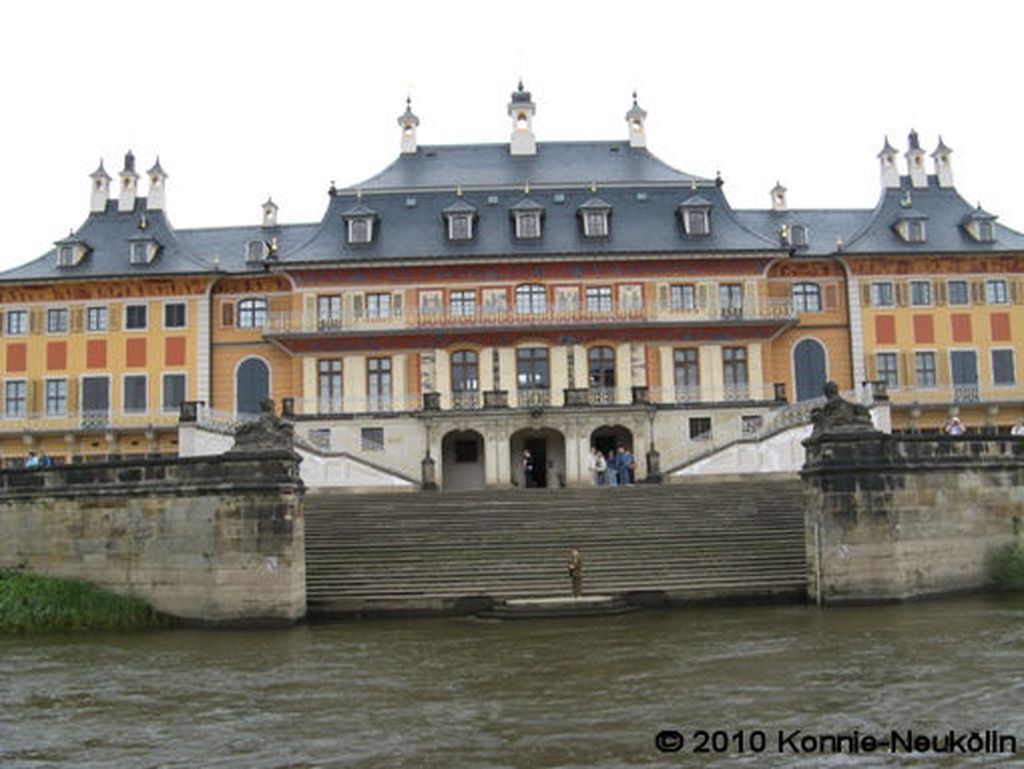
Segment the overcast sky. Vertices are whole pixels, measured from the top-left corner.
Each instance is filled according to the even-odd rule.
[[[678,169],[705,176],[721,171],[733,207],[766,207],[776,179],[788,187],[790,207],[873,207],[879,190],[877,154],[886,133],[902,153],[912,126],[930,153],[940,133],[952,149],[956,185],[971,202],[979,201],[1003,223],[1024,231],[1021,74],[1021,5],[974,0],[969,2],[609,2],[301,2],[47,2],[12,5],[0,31],[3,119],[0,123],[0,204],[4,233],[0,269],[15,266],[43,253],[88,215],[89,175],[102,157],[114,177],[129,147],[143,172],[159,153],[168,181],[168,213],[177,227],[256,223],[268,193],[279,204],[282,223],[320,219],[330,183],[351,186],[377,172],[399,153],[397,117],[411,93],[421,144],[508,141],[510,126],[505,106],[520,74],[538,106],[535,129],[539,140],[626,139],[625,114],[635,87],[648,114],[648,148]]]

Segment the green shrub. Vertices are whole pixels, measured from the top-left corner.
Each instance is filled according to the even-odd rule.
[[[169,624],[169,619],[139,599],[114,594],[85,582],[9,571],[0,571],[0,633],[30,633],[61,630],[117,630],[161,627]]]
[[[993,553],[990,566],[993,579],[1000,588],[1008,590],[1024,590],[1024,541],[1020,541],[999,548]]]

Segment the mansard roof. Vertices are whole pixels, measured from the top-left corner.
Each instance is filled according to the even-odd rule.
[[[365,190],[409,190],[447,188],[491,188],[557,185],[584,183],[609,184],[679,184],[705,180],[669,166],[644,148],[631,148],[628,141],[582,141],[578,142],[538,142],[536,155],[510,155],[508,144],[420,145],[415,153],[402,154],[381,172],[354,187]]]

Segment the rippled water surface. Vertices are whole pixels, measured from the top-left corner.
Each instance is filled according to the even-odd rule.
[[[826,610],[797,607],[688,609],[596,619],[504,622],[458,619],[319,624],[285,630],[236,631],[182,630],[126,635],[75,635],[0,639],[0,766],[183,767],[556,767],[738,766],[1024,766],[1024,595],[893,606]],[[881,735],[912,728],[930,733],[991,729],[1016,737],[1022,753],[1011,756],[797,754],[776,752],[778,730],[820,734],[852,731]],[[699,756],[691,752],[696,729],[763,730],[768,738],[765,752]],[[676,729],[688,739],[681,752],[662,755],[655,747],[655,734]]]

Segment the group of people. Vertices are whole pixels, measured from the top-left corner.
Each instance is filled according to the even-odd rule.
[[[603,486],[622,486],[635,484],[635,458],[629,450],[620,445],[616,450],[609,450],[606,455],[596,446],[592,446],[588,465],[594,485]]]
[[[28,456],[23,466],[27,468],[50,467],[54,465],[53,459],[47,455],[45,451],[38,455],[33,451],[29,451]]]
[[[958,416],[953,416],[947,421],[943,427],[943,434],[950,436],[962,436],[968,433],[968,428]],[[1024,419],[1020,419],[1015,422],[1009,433],[1013,436],[1021,437],[1024,436]]]

